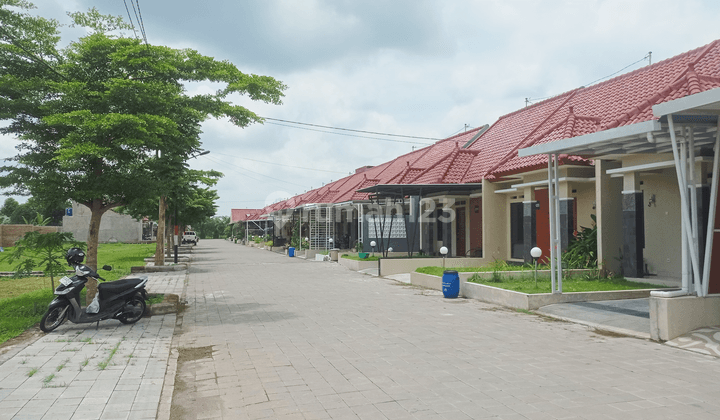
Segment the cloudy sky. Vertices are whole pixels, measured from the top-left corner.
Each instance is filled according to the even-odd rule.
[[[282,106],[254,103],[243,97],[232,98],[264,117],[334,127],[427,138],[444,138],[471,127],[494,123],[499,117],[525,106],[525,99],[536,100],[590,84],[627,67],[626,72],[647,64],[648,51],[654,63],[719,39],[717,19],[720,14],[720,1],[632,0],[549,1],[379,0],[148,1],[138,0],[148,43],[195,49],[201,53],[234,63],[243,72],[273,76],[288,86]],[[203,126],[203,147],[212,153],[192,160],[192,168],[221,170],[225,175],[217,187],[220,196],[218,215],[230,215],[230,208],[257,208],[339,179],[361,166],[379,164],[434,141],[340,131],[268,120],[242,130],[223,120],[208,120]],[[117,0],[37,0],[35,13],[67,23],[66,12],[96,7],[103,13],[127,17],[124,3]],[[0,140],[0,157],[14,155],[12,138]],[[65,43],[84,34],[80,29],[67,28],[63,33]],[[216,88],[196,85],[187,87],[190,93]]]

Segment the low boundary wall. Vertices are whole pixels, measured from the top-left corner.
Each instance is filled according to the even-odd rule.
[[[468,282],[469,275],[460,276],[460,296],[479,300],[517,309],[534,310],[549,304],[610,300],[646,298],[650,296],[650,292],[656,289],[646,289],[615,291],[558,293],[554,294],[549,293],[539,294],[527,294],[475,283]],[[413,272],[411,276],[411,284],[442,291],[442,277],[435,276]],[[474,274],[472,273],[459,273],[463,274]]]
[[[378,265],[378,261],[362,261],[349,259],[340,257],[338,260],[339,264],[351,270],[355,271],[359,271],[367,269],[376,268]]]
[[[670,340],[699,328],[720,325],[720,295],[714,295],[706,297],[686,296],[669,298],[655,297],[650,297],[650,334],[652,339],[665,341]]]
[[[0,246],[5,247],[9,247],[14,246],[16,241],[23,238],[26,233],[32,231],[38,231],[42,233],[49,233],[62,231],[60,226],[38,226],[23,224],[6,224],[4,225],[0,225]]]

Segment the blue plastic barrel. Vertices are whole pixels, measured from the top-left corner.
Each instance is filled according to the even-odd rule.
[[[289,257],[294,257],[295,255],[295,248],[293,247],[289,247],[288,249],[288,253]]]
[[[459,284],[459,276],[457,271],[450,270],[444,271],[442,279],[442,288],[443,294],[445,298],[457,298],[459,294],[460,285]]]

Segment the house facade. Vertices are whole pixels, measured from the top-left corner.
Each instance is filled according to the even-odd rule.
[[[720,222],[715,222],[717,166],[714,150],[718,129],[720,74],[720,40],[592,86],[575,89],[503,116],[493,124],[462,133],[377,166],[360,168],[355,174],[263,209],[261,213],[274,217],[296,217],[311,241],[311,247],[327,247],[328,237],[342,243],[362,242],[364,251],[369,251],[369,240],[388,239],[379,246],[415,250],[434,256],[445,246],[451,256],[478,256],[483,261],[503,260],[521,263],[531,261],[530,250],[537,245],[542,251],[542,258],[552,262],[561,276],[560,254],[567,248],[576,232],[597,222],[600,269],[632,278],[661,278],[676,282],[684,295],[704,296],[719,292],[720,274],[720,253],[710,246]],[[347,235],[350,240],[339,240],[338,235]]]

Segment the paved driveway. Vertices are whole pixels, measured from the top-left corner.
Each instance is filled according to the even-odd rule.
[[[175,379],[172,418],[281,419],[564,419],[686,419],[720,418],[720,360],[644,340],[598,334],[581,325],[555,321],[470,300],[446,300],[438,293],[352,272],[334,263],[305,261],[218,240],[204,240],[195,250],[187,291],[188,307],[172,343],[178,355],[178,373]]]

